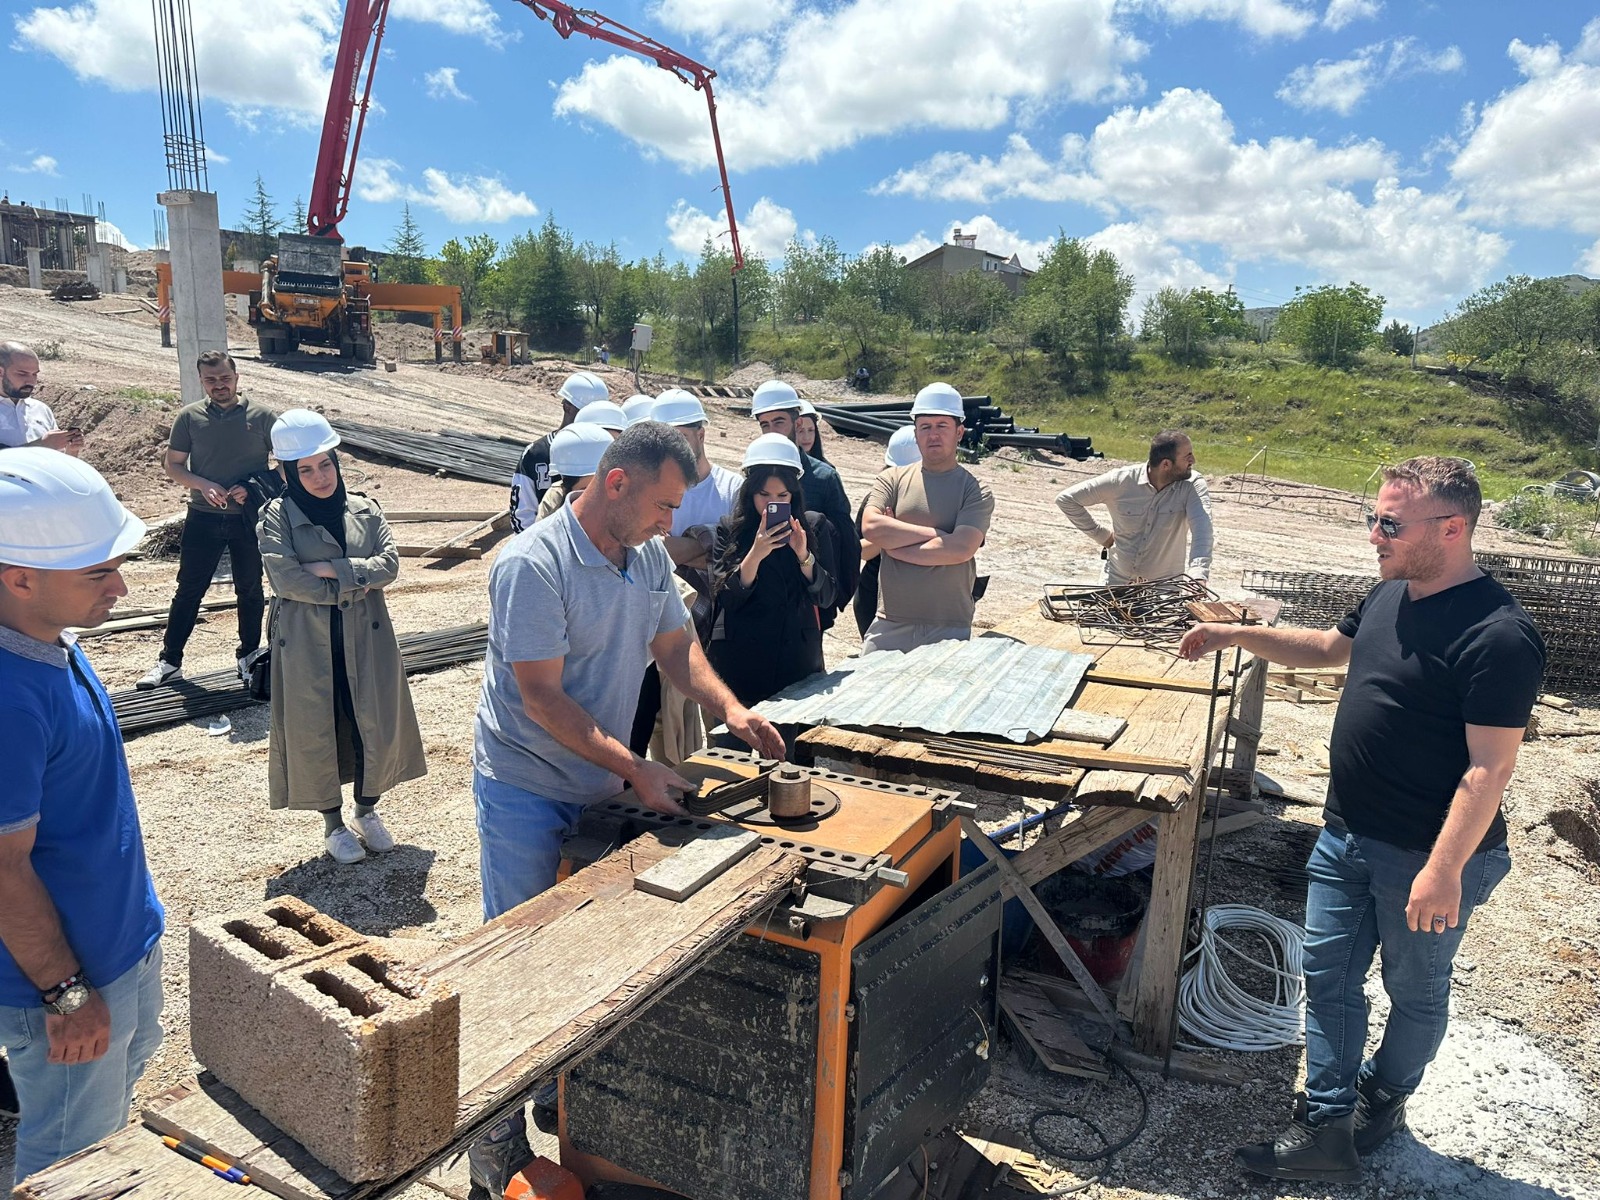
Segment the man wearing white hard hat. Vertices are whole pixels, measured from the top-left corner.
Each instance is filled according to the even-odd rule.
[[[127,592],[118,567],[146,531],[90,466],[53,450],[35,447],[0,453],[0,724],[7,736],[6,783],[0,790],[0,1037],[22,1105],[14,1159],[18,1181],[124,1127],[135,1084],[160,1042],[162,910],[148,868],[122,740],[107,694],[69,628],[98,627]]]
[[[156,666],[135,682],[138,689],[150,689],[181,677],[184,652],[224,550],[228,552],[237,606],[238,643],[235,653],[240,678],[245,680],[259,652],[265,601],[262,568],[255,527],[260,504],[271,496],[261,490],[261,480],[267,473],[274,413],[238,394],[238,373],[233,359],[225,351],[208,351],[198,357],[196,368],[207,399],[182,407],[173,421],[163,465],[167,476],[190,491],[181,539],[176,592],[170,604],[162,650]]]
[[[592,424],[608,431],[614,435],[627,428],[630,422],[628,416],[621,406],[608,400],[600,400],[585,406],[575,420],[575,424]]]
[[[599,424],[576,422],[552,435],[550,447],[550,467],[557,478],[540,502],[537,520],[543,520],[580,494],[591,483],[601,457],[614,439],[612,433]]]
[[[878,614],[863,639],[863,653],[884,650],[907,650],[944,640],[967,640],[971,635],[976,577],[975,556],[985,540],[995,504],[989,488],[957,461],[965,410],[960,394],[947,383],[933,383],[918,392],[910,411],[921,461],[885,470],[875,481],[862,516],[862,537],[878,547],[882,555]]]
[[[828,519],[834,530],[839,548],[840,566],[835,608],[824,614],[824,628],[831,627],[834,611],[841,610],[854,594],[859,571],[860,537],[852,517],[851,505],[838,473],[831,464],[802,453],[809,502]],[[797,419],[802,411],[802,402],[793,387],[780,380],[770,380],[757,387],[752,399],[752,415],[757,421],[763,434],[776,433],[795,441],[797,436]]]
[[[733,510],[743,481],[739,474],[709,461],[706,452],[707,416],[700,400],[683,389],[673,388],[661,393],[652,411],[651,418],[676,428],[685,438],[696,457],[697,479],[691,483],[673,520],[673,538],[682,538],[688,530],[699,526],[715,530],[718,523]],[[674,561],[682,565],[685,559],[675,552]],[[669,552],[674,549],[673,543],[668,541]],[[703,552],[696,557],[703,561]]]
[[[535,523],[540,502],[553,483],[550,462],[550,443],[555,430],[533,442],[525,450],[513,474],[509,506],[514,530],[519,532]],[[578,372],[568,376],[557,392],[562,402],[562,418],[558,430],[572,424],[582,409],[591,403],[609,400],[609,391],[603,381],[591,372]]]
[[[877,546],[864,540],[861,546],[861,566],[857,590],[852,602],[859,633],[864,637],[877,615],[881,566],[881,555]],[[907,425],[896,429],[889,439],[884,456],[884,468],[889,469],[906,466],[920,461],[921,456],[916,444],[914,425]],[[858,530],[866,507],[864,499],[856,515]]]
[[[652,410],[657,402],[655,398],[642,394],[635,394],[622,403],[622,407],[630,425],[646,420],[651,419]]]

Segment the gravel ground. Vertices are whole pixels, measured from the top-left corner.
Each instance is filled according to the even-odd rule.
[[[1600,1158],[1583,1128],[1600,1074],[1600,900],[1600,737],[1543,738],[1526,746],[1507,801],[1515,870],[1474,921],[1462,952],[1450,1039],[1411,1106],[1412,1130],[1376,1154],[1360,1186],[1285,1189],[1306,1197],[1452,1196],[1521,1199],[1600,1196]],[[267,811],[265,708],[239,710],[223,737],[190,723],[131,737],[127,751],[157,883],[168,909],[166,1041],[139,1088],[143,1097],[170,1086],[195,1070],[187,1042],[187,926],[194,918],[293,893],[366,933],[430,939],[462,934],[480,920],[468,753],[482,668],[468,664],[412,680],[431,773],[385,798],[383,812],[401,847],[389,855],[340,868],[321,853],[319,823],[304,814]],[[88,459],[105,470],[125,502],[149,520],[179,512],[183,497],[156,468],[177,393],[176,366],[147,314],[110,315],[0,284],[0,337],[60,342],[60,357],[44,362],[42,398],[89,427]],[[531,438],[554,424],[565,364],[432,366],[408,329],[395,336],[399,370],[311,372],[257,362],[247,327],[230,327],[246,394],[279,408],[303,402],[349,418],[422,430],[450,428]],[[1286,1117],[1299,1071],[1297,1051],[1217,1055],[1249,1071],[1244,1088],[1194,1085],[1140,1072],[1149,1107],[1146,1130],[1085,1194],[1116,1198],[1267,1196],[1231,1164],[1236,1142],[1272,1133]],[[1098,556],[1050,504],[1055,490],[1110,464],[1077,464],[1005,451],[976,468],[997,494],[996,524],[979,566],[993,578],[977,624],[990,627],[1036,601],[1043,582],[1094,576]],[[1213,480],[1219,540],[1213,586],[1233,595],[1245,569],[1371,571],[1370,552],[1352,506],[1230,495],[1231,481]],[[992,1082],[962,1117],[968,1130],[989,1127],[1065,1171],[1072,1166],[1027,1141],[1029,1119],[1043,1108],[1086,1109],[1116,1139],[1137,1120],[1136,1092],[1123,1076],[1093,1085],[1027,1071],[1012,1051],[1000,1050]],[[1274,819],[1220,841],[1211,900],[1255,904],[1294,921],[1303,919],[1303,890],[1273,872],[1297,870],[1318,809],[1290,804]],[[486,619],[485,579],[495,541],[484,560],[431,564],[407,559],[389,602],[402,632]],[[1318,755],[1331,727],[1332,705],[1267,704],[1263,768],[1300,799],[1320,802],[1325,784]],[[504,490],[350,456],[351,482],[392,508],[496,508]],[[155,660],[159,631],[94,638],[89,653],[110,688],[126,687]],[[195,673],[230,665],[232,614],[206,616],[191,641],[186,664]],[[828,435],[827,452],[858,499],[881,464],[880,446]],[[175,564],[142,560],[128,565],[129,606],[164,605],[171,597]],[[734,465],[755,428],[749,419],[714,411],[711,457]],[[1595,714],[1540,711],[1545,732],[1595,726]],[[1481,548],[1549,552],[1540,544],[1485,527]],[[1027,811],[1014,798],[983,794],[984,818],[997,822]],[[461,526],[406,526],[405,541],[442,540]],[[830,662],[856,649],[843,625],[826,642]],[[11,1126],[0,1121],[0,1178],[10,1170]],[[1053,1122],[1055,1136],[1092,1147],[1094,1136]],[[462,1167],[432,1181],[464,1196]],[[831,395],[837,382],[798,381],[809,395]],[[608,370],[614,392],[631,393],[632,377]],[[1374,980],[1368,987],[1378,1013],[1384,999]],[[760,382],[759,366],[734,381]],[[419,1185],[416,1200],[440,1193]]]

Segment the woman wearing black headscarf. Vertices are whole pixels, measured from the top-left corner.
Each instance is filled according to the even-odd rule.
[[[394,848],[394,841],[374,809],[380,797],[394,785],[426,774],[424,752],[400,653],[382,592],[398,575],[399,555],[380,507],[367,497],[346,492],[335,447],[340,440],[323,417],[307,409],[287,410],[273,426],[271,440],[286,482],[285,494],[263,507],[258,533],[263,562],[274,593],[268,628],[271,672],[270,807],[321,811],[325,821],[324,846],[342,864]],[[341,813],[343,783],[354,783],[355,812],[347,826]]]

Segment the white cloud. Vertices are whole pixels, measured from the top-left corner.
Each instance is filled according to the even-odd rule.
[[[1152,226],[1136,222],[1127,222],[1112,225],[1084,239],[1094,247],[1111,251],[1134,279],[1135,288],[1130,310],[1140,311],[1146,299],[1165,287],[1184,289],[1203,287],[1216,291],[1226,290],[1231,281],[1230,276],[1210,271],[1165,238]]]
[[[748,253],[758,253],[770,259],[779,257],[790,240],[796,238],[799,228],[792,211],[763,196],[756,201],[739,221],[741,247]],[[686,256],[699,256],[707,237],[720,248],[727,248],[727,224],[725,210],[708,214],[680,199],[665,219],[671,244]]]
[[[119,227],[110,221],[101,220],[96,222],[96,236],[99,241],[113,244],[130,251],[135,251],[141,248],[128,238]]]
[[[1303,65],[1291,72],[1277,92],[1278,98],[1298,108],[1330,110],[1348,116],[1370,92],[1393,79],[1424,73],[1450,73],[1463,69],[1466,60],[1458,47],[1452,45],[1436,52],[1419,46],[1415,39],[1407,37],[1372,44],[1357,50],[1351,58],[1340,60],[1320,60],[1313,65]]]
[[[1382,0],[1330,0],[1321,22],[1323,26],[1336,32],[1357,20],[1374,19],[1382,9]]]
[[[1206,92],[1174,88],[1152,106],[1120,109],[1100,124],[1083,144],[1068,138],[1057,161],[1033,154],[1026,140],[1016,136],[999,163],[950,153],[900,172],[880,185],[884,190],[927,198],[987,201],[1025,196],[1046,201],[1084,200],[1143,229],[1139,236],[1179,246],[1215,246],[1229,259],[1301,265],[1314,277],[1306,282],[1361,280],[1400,305],[1428,302],[1469,289],[1504,258],[1506,240],[1474,225],[1455,192],[1429,194],[1399,184],[1397,159],[1377,140],[1324,147],[1311,139],[1240,140],[1221,105]]]
[[[40,154],[33,157],[28,162],[21,164],[13,164],[8,169],[13,172],[21,174],[39,174],[53,177],[58,175],[58,160],[52,156]]]
[[[1115,100],[1138,94],[1143,83],[1131,70],[1145,46],[1118,26],[1117,0],[1080,0],[1068,7],[1055,0],[1018,0],[974,14],[972,5],[955,0],[858,0],[832,8],[803,10],[773,40],[770,69],[740,80],[717,80],[718,115],[728,160],[741,170],[811,160],[869,138],[918,128],[989,129],[1053,103]],[[647,148],[685,166],[704,167],[714,160],[704,98],[658,68],[634,57],[615,56],[586,66],[558,87],[556,113],[609,126]]]
[[[247,131],[268,123],[314,124],[324,109],[344,4],[339,0],[275,0],[270,4],[246,4],[231,0],[192,0],[192,24],[201,95],[208,104],[218,102]],[[154,92],[158,76],[148,0],[79,0],[69,6],[27,8],[14,19],[17,49],[49,55],[64,64],[81,81],[99,83],[117,91]],[[394,0],[391,16],[431,24],[498,43],[508,39],[487,0]],[[382,70],[375,90],[384,90]]]
[[[452,99],[466,101],[472,98],[460,89],[457,83],[458,68],[453,67],[442,67],[435,71],[427,72],[424,77],[428,95],[435,99]]]
[[[460,224],[492,224],[536,215],[539,210],[524,192],[512,192],[500,180],[483,176],[452,176],[435,168],[427,168],[422,173],[423,188],[418,188],[396,177],[403,168],[391,159],[370,158],[363,160],[356,191],[363,200],[376,203],[408,203],[435,209],[451,221]]]
[[[1600,134],[1600,18],[1586,25],[1578,49],[1565,57],[1556,43],[1533,47],[1514,39],[1507,52],[1526,78],[1482,108],[1478,121],[1449,169],[1454,179],[1465,187],[1477,211],[1487,218],[1530,226],[1568,229],[1589,235],[1600,232]]]
[[[1308,4],[1289,0],[1142,0],[1144,6],[1157,9],[1173,20],[1180,22],[1203,20],[1236,24],[1257,38],[1298,38],[1310,30],[1318,21],[1317,13]]]
[[[728,35],[759,33],[768,30],[791,15],[794,7],[793,0],[661,0],[656,9],[656,17],[663,25],[697,36],[715,39]]]

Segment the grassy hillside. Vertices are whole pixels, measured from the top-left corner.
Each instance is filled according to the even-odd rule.
[[[895,370],[874,382],[884,390],[907,393],[934,379],[948,379],[966,394],[990,394],[1023,424],[1093,437],[1097,449],[1120,458],[1142,458],[1150,435],[1163,426],[1181,426],[1191,433],[1203,471],[1216,475],[1243,468],[1265,450],[1266,470],[1272,475],[1357,490],[1379,464],[1423,453],[1455,454],[1475,461],[1489,497],[1505,497],[1528,483],[1548,480],[1573,466],[1595,467],[1596,412],[1593,403],[1546,399],[1466,379],[1410,369],[1409,360],[1375,353],[1351,372],[1307,366],[1282,346],[1241,344],[1206,367],[1180,367],[1153,353],[1135,353],[1130,369],[1112,372],[1102,388],[1072,395],[1051,377],[1043,357],[1032,351],[1017,355],[975,339],[950,343],[919,337],[897,355]],[[761,332],[747,338],[746,354],[816,378],[843,377],[843,354],[819,327]]]

